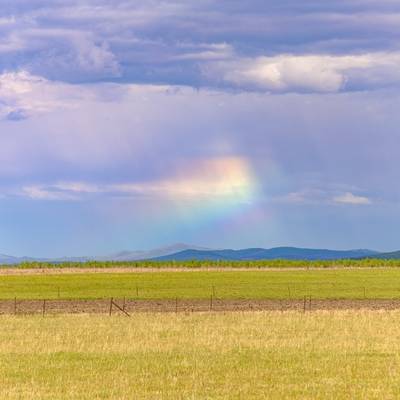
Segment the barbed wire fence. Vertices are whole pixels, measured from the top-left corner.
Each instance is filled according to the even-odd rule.
[[[400,288],[393,287],[389,289],[380,287],[341,285],[334,282],[302,284],[298,282],[283,282],[260,285],[220,285],[164,288],[148,287],[136,285],[122,296],[114,293],[110,289],[110,296],[104,296],[97,298],[90,292],[84,293],[78,287],[75,292],[69,288],[64,296],[63,287],[55,287],[50,296],[48,290],[45,296],[38,292],[34,299],[24,298],[23,294],[17,295],[12,299],[0,299],[0,314],[12,314],[16,315],[39,314],[43,316],[64,313],[102,313],[112,315],[124,315],[129,317],[136,312],[193,312],[278,310],[282,311],[295,310],[305,312],[320,309],[372,307],[372,303],[385,308],[400,308]]]

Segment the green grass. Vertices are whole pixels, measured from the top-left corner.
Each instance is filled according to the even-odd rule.
[[[305,314],[293,312],[256,312],[252,313],[138,314],[135,318],[96,316],[18,317],[0,317],[0,398],[10,400],[64,400],[71,399],[88,400],[111,399],[126,400],[191,399],[240,400],[277,399],[281,400],[314,399],[356,400],[395,399],[400,397],[400,317],[399,311],[383,312],[361,311],[336,311]]]
[[[311,295],[315,298],[375,298],[387,299],[400,297],[400,269],[366,269],[362,270],[257,271],[167,272],[143,273],[107,273],[14,275],[0,275],[0,299],[11,299],[15,297],[22,299],[57,299],[60,292],[60,298],[88,299],[116,297],[137,298],[137,289],[139,299],[172,299],[176,297],[184,299],[202,299],[209,298],[214,286],[215,297],[223,299],[277,299],[290,298],[300,298],[306,295]]]

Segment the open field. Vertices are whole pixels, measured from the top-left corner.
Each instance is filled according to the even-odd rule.
[[[318,311],[313,313],[283,312],[168,314],[138,314],[133,318],[79,315],[42,318],[37,316],[25,317],[0,317],[0,399],[80,399],[84,400],[109,399],[292,399],[397,399],[400,395],[400,312],[354,311]]]
[[[74,274],[0,275],[0,299],[77,299],[105,299],[109,297],[145,300],[156,299],[209,299],[211,295],[217,299],[300,299],[309,294],[315,299],[400,299],[400,269],[394,268],[385,269],[336,270],[262,271],[230,271],[178,272]]]

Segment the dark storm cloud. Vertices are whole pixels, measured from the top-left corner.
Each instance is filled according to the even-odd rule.
[[[213,79],[203,72],[217,61],[226,61],[229,68],[233,68],[244,59],[256,62],[259,57],[270,57],[282,54],[307,55],[357,55],[365,53],[398,52],[400,33],[400,5],[394,1],[284,1],[167,1],[150,0],[141,2],[121,1],[35,1],[9,1],[1,9],[0,69],[7,70],[25,69],[34,74],[51,79],[73,82],[108,81],[149,83],[184,84],[196,87],[207,86],[238,87],[222,75]],[[239,86],[244,89],[253,87],[246,83]]]

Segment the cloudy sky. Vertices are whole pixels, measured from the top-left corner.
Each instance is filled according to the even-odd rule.
[[[0,252],[16,255],[49,256],[106,254],[125,249],[146,249],[176,242],[186,242],[213,247],[235,247],[292,245],[306,247],[400,249],[400,156],[400,3],[396,0],[334,0],[330,1],[266,0],[137,0],[15,0],[2,2],[0,10]]]

